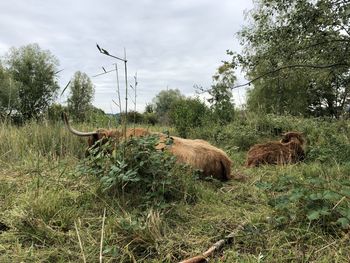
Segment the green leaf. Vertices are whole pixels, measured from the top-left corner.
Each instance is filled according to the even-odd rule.
[[[350,197],[350,189],[343,189],[342,188],[341,193],[348,197]]]
[[[309,212],[307,216],[307,218],[311,221],[319,219],[320,215],[320,211],[318,210],[314,210],[310,212]]]
[[[319,211],[320,215],[330,215],[331,214],[331,210],[329,209],[330,208],[324,207],[320,210]]]
[[[314,193],[312,194],[308,197],[312,200],[319,200],[323,199],[323,195],[320,193]]]
[[[289,197],[289,200],[292,201],[296,201],[303,197],[304,195],[304,193],[300,192],[296,192],[292,193]]]
[[[341,197],[342,196],[337,193],[327,190],[323,193],[323,199],[328,200],[334,201],[335,200],[339,200]]]
[[[339,218],[336,222],[337,224],[341,225],[341,227],[345,229],[348,228],[350,221],[348,218],[342,217],[343,218]]]
[[[347,208],[339,209],[338,210],[342,216],[343,215],[345,217],[350,218],[350,209],[348,206]]]

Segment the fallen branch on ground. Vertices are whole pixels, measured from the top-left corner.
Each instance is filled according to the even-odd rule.
[[[228,235],[222,239],[213,244],[210,248],[201,255],[196,256],[182,261],[179,263],[204,263],[208,262],[207,259],[209,257],[213,255],[214,253],[215,252],[221,249],[224,245],[232,243],[235,236],[239,231],[243,229],[244,225],[245,224],[240,224],[240,225],[236,227],[234,231],[233,231]]]

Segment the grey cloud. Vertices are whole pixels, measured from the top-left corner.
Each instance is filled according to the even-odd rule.
[[[130,83],[134,74],[138,71],[139,83],[139,97],[138,110],[143,110],[144,105],[148,102],[161,90],[167,88],[178,88],[186,95],[194,94],[193,84],[209,87],[212,81],[212,76],[222,60],[226,59],[225,49],[240,50],[238,41],[234,36],[244,22],[244,10],[252,9],[252,2],[243,0],[225,0],[217,2],[209,0],[170,0],[166,1],[154,0],[126,1],[122,0],[84,1],[80,0],[72,1],[65,0],[57,1],[27,0],[0,1],[0,26],[1,30],[0,49],[0,57],[12,46],[17,47],[36,42],[44,49],[48,49],[60,60],[60,67],[65,69],[60,75],[59,82],[63,88],[75,72],[79,70],[88,74],[90,77],[102,71],[101,66],[111,69],[115,60],[99,54],[95,46],[96,42],[115,55],[123,56],[124,46],[127,50],[129,78]],[[116,81],[115,74],[112,73],[92,79],[96,87],[94,104],[108,112],[114,107],[111,99],[115,94]],[[121,81],[123,78],[123,64],[119,64]],[[65,101],[66,93],[59,101]],[[239,78],[243,83],[244,78],[240,74]],[[244,89],[240,89],[240,93],[244,93]],[[237,95],[240,99],[244,96]]]

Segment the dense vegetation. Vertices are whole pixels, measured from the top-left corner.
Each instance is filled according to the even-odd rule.
[[[287,113],[295,115],[312,116],[324,116],[339,117],[349,105],[349,85],[350,51],[349,47],[350,37],[350,6],[348,0],[319,0],[315,1],[301,0],[282,1],[272,0],[260,0],[255,2],[255,7],[250,13],[250,24],[246,25],[239,33],[243,49],[241,55],[228,50],[233,60],[226,63],[232,67],[242,66],[249,80],[253,81],[253,86],[250,90],[247,103],[249,109],[257,112],[262,111],[282,114]]]
[[[100,254],[100,237],[103,228],[102,255],[104,262],[175,262],[206,250],[209,246],[242,224],[243,228],[237,235],[232,245],[225,247],[223,252],[215,257],[214,262],[222,258],[228,262],[236,261],[251,262],[259,261],[274,262],[296,261],[347,262],[350,257],[348,248],[349,240],[347,232],[350,217],[349,184],[350,125],[347,120],[306,119],[288,116],[237,114],[234,121],[224,126],[217,124],[189,130],[189,137],[203,138],[225,149],[233,161],[234,174],[246,179],[226,183],[199,180],[196,174],[183,168],[172,169],[172,158],[151,150],[154,140],[134,140],[128,143],[128,149],[125,154],[121,145],[120,151],[108,156],[97,156],[82,160],[86,143],[68,133],[61,123],[44,125],[29,123],[19,128],[3,124],[0,129],[0,151],[1,173],[0,203],[2,208],[0,214],[0,262],[32,261],[43,262],[82,261],[83,257],[88,261],[98,261]],[[251,169],[244,168],[246,150],[254,143],[277,138],[276,130],[303,130],[308,140],[307,157],[304,163],[282,166],[267,166]],[[125,165],[117,161],[122,154],[129,156],[125,159],[131,166],[122,173],[116,172]],[[110,169],[99,170],[99,165],[109,165]],[[89,127],[79,125],[80,130]],[[154,130],[164,130],[160,126]],[[109,178],[120,180],[112,182]]]

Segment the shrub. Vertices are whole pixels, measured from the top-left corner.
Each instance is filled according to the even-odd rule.
[[[158,123],[158,120],[156,114],[153,112],[146,112],[144,113],[143,114],[143,118],[145,123],[148,124],[152,125],[153,126]]]
[[[174,125],[180,136],[186,138],[188,135],[190,130],[197,127],[201,127],[203,123],[203,119],[208,111],[208,109],[206,105],[198,99],[192,99],[188,98],[186,99],[182,99],[177,101],[173,103],[170,112],[170,119],[172,124]]]
[[[47,112],[47,116],[48,120],[52,121],[53,122],[57,122],[61,120],[62,119],[61,114],[62,116],[62,112],[67,111],[67,107],[60,104],[55,103],[51,105],[50,105]]]
[[[127,118],[127,122],[130,123],[135,123],[133,122],[140,124],[140,123],[144,123],[144,115],[136,111],[129,111],[126,116]],[[124,122],[125,118],[125,112],[121,112],[123,113],[119,114],[119,122],[120,124]]]
[[[102,146],[90,150],[91,155],[82,167],[82,171],[92,173],[98,176],[100,179],[103,191],[115,196],[132,204],[144,207],[166,207],[171,203],[175,201],[189,201],[195,199],[195,187],[193,183],[192,172],[190,168],[186,166],[177,164],[175,157],[165,152],[159,151],[155,147],[159,141],[159,136],[150,136],[141,138],[132,138],[129,140],[121,142],[113,147],[114,142],[110,141]]]
[[[278,223],[282,222],[308,224],[320,227],[328,231],[333,232],[338,228],[348,228],[350,224],[350,180],[344,175],[348,174],[350,166],[346,166],[341,169],[338,166],[334,167],[328,167],[313,165],[303,166],[301,171],[281,175],[271,182],[266,181],[257,183],[258,187],[265,190],[269,198],[269,203],[275,210],[275,218]]]

